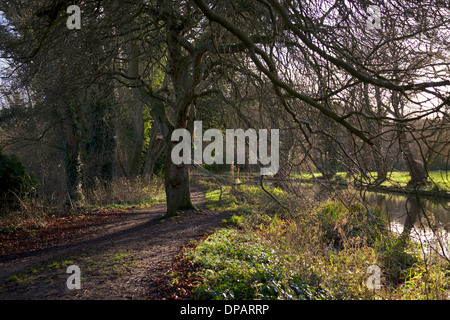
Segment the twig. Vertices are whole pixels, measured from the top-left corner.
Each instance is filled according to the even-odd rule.
[[[260,185],[261,189],[267,194],[278,204],[286,211],[290,214],[291,214],[290,210],[283,204],[271,193],[264,187],[263,182],[263,175],[260,175],[259,177]]]

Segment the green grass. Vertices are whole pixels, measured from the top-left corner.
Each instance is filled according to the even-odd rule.
[[[428,186],[424,187],[423,190],[440,192],[444,191],[446,192],[450,192],[450,174],[445,171],[429,171],[428,174],[429,175],[428,180],[429,183]],[[405,188],[410,180],[410,176],[408,172],[392,171],[387,174],[387,179],[380,185],[387,187],[394,187]],[[323,175],[319,172],[302,172],[291,175],[293,178],[304,179],[320,178]],[[372,183],[376,181],[377,177],[377,172],[369,172],[367,175],[369,178],[364,181],[367,183]],[[345,181],[347,176],[347,172],[338,172],[332,180],[336,180]]]
[[[233,210],[238,208],[238,202],[235,196],[230,193],[231,187],[223,187],[220,189],[216,189],[206,192],[205,196],[208,203],[207,203],[206,207],[211,210]]]
[[[438,186],[439,190],[445,190],[450,191],[450,176],[446,172],[442,171],[431,171],[427,173],[429,174],[428,181],[430,185],[424,189],[429,190]],[[406,187],[410,180],[410,176],[408,172],[389,172],[386,181],[381,184],[384,186]],[[370,176],[375,180],[377,176],[377,172],[371,172]]]
[[[219,186],[215,183],[201,180],[196,182],[199,185],[206,190],[207,208],[211,210],[228,211],[235,211],[245,213],[249,213],[258,209],[262,205],[268,213],[268,211],[274,212],[280,209],[267,194],[261,190],[259,186],[248,185],[244,184],[237,186],[235,191],[229,186]],[[265,186],[266,189],[274,196],[284,203],[289,203],[289,194],[277,187]]]

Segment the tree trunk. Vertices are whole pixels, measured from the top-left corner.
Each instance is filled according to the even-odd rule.
[[[115,131],[115,103],[113,99],[112,91],[111,87],[106,87],[103,85],[99,85],[94,90],[90,98],[87,111],[88,121],[86,130],[88,134],[86,138],[87,142],[85,149],[84,166],[86,167],[85,172],[85,192],[90,193],[94,192],[99,182],[108,193],[110,190],[110,185],[114,176],[114,162],[116,150]]]
[[[143,107],[142,103],[135,106],[133,117],[133,137],[132,146],[133,144],[132,153],[130,159],[130,171],[132,178],[140,175],[141,171],[142,155],[144,135],[144,130]]]
[[[401,150],[403,153],[410,175],[411,179],[408,183],[408,185],[416,186],[419,185],[426,185],[427,175],[423,163],[416,159],[414,153],[411,148],[410,143],[407,138],[407,134],[402,130],[399,134],[399,141]]]
[[[387,178],[387,167],[385,161],[385,160],[381,154],[381,151],[377,151],[380,153],[378,153],[374,156],[375,158],[375,163],[377,171],[377,176],[376,183],[380,183],[384,182]],[[381,149],[380,147],[379,150]]]
[[[387,165],[385,156],[383,154],[382,124],[369,122],[369,130],[373,133],[374,139],[374,145],[372,149],[373,159],[375,167],[377,172],[377,176],[376,183],[380,184],[387,179]],[[375,86],[375,92],[376,108],[377,109],[373,110],[370,104],[369,93],[368,94],[369,85],[364,83],[364,89],[365,103],[369,114],[372,112],[376,114],[377,117],[381,117],[385,116],[381,94],[380,88]]]
[[[138,80],[139,74],[139,64],[140,48],[131,40],[129,44],[129,58],[128,75],[132,82],[133,91],[135,96],[151,108],[151,114],[165,142],[165,177],[164,181],[166,194],[167,215],[175,214],[179,210],[194,209],[190,199],[189,168],[187,164],[176,165],[172,162],[171,155],[172,149],[175,143],[171,141],[171,135],[174,129],[187,127],[193,101],[195,97],[195,87],[201,80],[201,71],[200,64],[204,51],[195,52],[192,56],[184,56],[182,47],[179,41],[179,35],[182,30],[175,20],[169,20],[167,27],[167,34],[168,56],[166,67],[168,76],[171,80],[173,87],[173,98],[174,104],[169,104],[145,89]]]
[[[174,144],[171,142],[166,150],[165,163],[165,186],[167,209],[167,216],[174,215],[177,211],[182,210],[195,209],[190,198],[190,188],[189,165],[185,164],[175,165],[172,160],[171,157],[172,148]]]
[[[399,145],[405,159],[411,179],[408,183],[409,186],[414,186],[425,185],[427,182],[427,173],[425,169],[424,163],[419,160],[415,157],[414,152],[411,147],[412,143],[408,137],[408,132],[406,126],[402,123],[397,123],[397,129],[398,139]],[[398,118],[403,118],[403,114],[404,104],[398,92],[393,92],[391,97],[392,101],[392,106],[394,110],[395,114]]]
[[[63,135],[64,139],[62,149],[65,172],[66,180],[66,205],[73,207],[82,199],[82,174],[81,169],[80,146],[79,138],[77,133],[78,129],[76,123],[73,109],[69,106],[63,106],[61,108],[64,126],[63,131]]]
[[[164,144],[162,135],[159,132],[155,124],[154,123],[150,132],[150,141],[147,150],[146,158],[143,170],[142,177],[144,178],[148,175],[153,176],[153,171],[156,163],[164,150]]]
[[[399,145],[405,159],[410,175],[411,179],[408,183],[408,185],[416,186],[421,185],[425,185],[427,178],[427,173],[424,166],[424,163],[417,159],[411,147],[412,142],[408,139],[407,130],[406,126],[402,123],[398,123],[397,126],[398,137]],[[392,103],[395,113],[398,118],[403,118],[403,111],[404,105],[399,93],[393,91],[392,96]]]
[[[66,142],[63,153],[64,164],[65,168],[66,180],[67,193],[66,204],[72,206],[70,207],[76,206],[77,202],[82,199],[81,178],[81,162],[79,152],[79,148],[70,144]]]

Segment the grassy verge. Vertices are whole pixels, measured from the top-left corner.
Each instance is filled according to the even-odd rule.
[[[337,202],[327,203],[312,212],[301,212],[294,217],[275,214],[273,209],[266,205],[264,192],[250,189],[254,194],[254,204],[246,203],[242,209],[231,192],[213,190],[209,191],[209,199],[215,209],[225,208],[230,202],[237,213],[225,226],[197,243],[194,248],[183,252],[183,259],[191,271],[187,278],[196,279],[192,291],[194,297],[200,299],[448,299],[450,292],[450,265],[448,260],[423,253],[422,247],[408,238],[389,232],[380,209],[372,208],[368,211],[363,206],[357,205],[347,207]],[[367,283],[371,280],[371,269],[374,265],[379,268],[381,288],[375,289]]]

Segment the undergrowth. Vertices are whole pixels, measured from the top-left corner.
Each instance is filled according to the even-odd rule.
[[[195,249],[185,251],[183,259],[196,268],[189,277],[197,279],[191,294],[200,299],[448,299],[450,290],[450,265],[447,259],[424,252],[423,247],[406,236],[393,233],[389,229],[382,211],[378,208],[367,208],[360,204],[345,205],[336,201],[325,204],[313,211],[300,211],[295,216],[275,213],[275,206],[267,204],[268,198],[258,187],[239,186],[240,190],[252,194],[252,202],[239,200],[235,191],[225,187],[221,190],[211,185],[207,197],[211,208],[223,211],[232,207],[236,212],[233,221],[196,244]],[[381,288],[375,289],[369,285],[371,265],[379,267]],[[279,189],[277,196],[284,199],[289,198]]]
[[[266,240],[254,234],[243,233],[234,228],[218,230],[204,241],[198,245],[194,251],[190,251],[186,257],[203,269],[196,274],[202,278],[202,284],[195,288],[194,293],[200,297],[209,299],[325,299],[328,293],[317,285],[310,285],[318,275],[302,269],[296,255],[283,248],[279,248]]]
[[[134,179],[128,179],[116,178],[106,190],[100,183],[92,190],[85,194],[84,198],[74,207],[68,207],[63,204],[63,201],[51,201],[42,196],[31,196],[27,195],[20,197],[17,205],[13,208],[0,208],[0,232],[9,232],[23,227],[36,226],[41,227],[48,222],[48,219],[56,217],[73,216],[81,216],[88,215],[92,212],[100,210],[109,210],[124,209],[140,207],[148,207],[165,200],[165,193],[160,179],[156,177],[152,180],[138,178]]]

